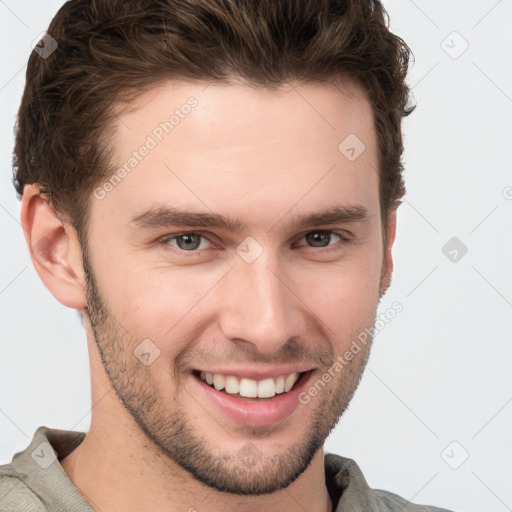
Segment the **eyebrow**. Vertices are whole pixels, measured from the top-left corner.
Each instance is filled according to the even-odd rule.
[[[161,227],[184,226],[194,228],[198,227],[205,228],[215,228],[233,232],[247,230],[247,225],[240,216],[234,218],[215,213],[185,211],[173,207],[163,206],[156,206],[132,217],[129,223],[141,228],[147,229]],[[369,215],[367,208],[361,205],[349,205],[345,206],[334,206],[315,212],[308,212],[291,218],[285,225],[289,231],[303,227],[311,227],[319,225],[339,223],[369,222]]]

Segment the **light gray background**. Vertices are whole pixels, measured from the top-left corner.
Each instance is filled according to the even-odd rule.
[[[512,146],[512,0],[385,0],[391,19],[391,28],[410,45],[416,57],[409,79],[418,108],[404,124],[407,197],[400,208],[393,283],[382,303],[381,312],[398,300],[405,308],[376,338],[369,366],[354,400],[327,443],[326,449],[357,460],[372,487],[390,490],[414,502],[435,504],[458,511],[512,511],[512,372],[512,335],[509,321],[512,311],[512,187],[510,151]],[[29,1],[0,0],[1,69],[0,74],[1,129],[0,224],[0,325],[2,341],[0,364],[0,464],[10,461],[12,454],[25,448],[38,425],[86,431],[90,420],[89,372],[85,335],[75,312],[60,305],[45,288],[31,264],[19,221],[19,204],[10,181],[14,121],[24,85],[25,66],[34,40],[45,28],[61,4],[61,0]],[[453,263],[441,250],[455,236],[468,247],[468,253]]]

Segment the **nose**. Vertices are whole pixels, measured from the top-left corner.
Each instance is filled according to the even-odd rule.
[[[225,278],[221,292],[223,296],[220,307],[220,325],[223,335],[234,343],[254,345],[259,353],[269,355],[277,351],[292,338],[299,335],[300,310],[296,305],[301,303],[289,283],[284,271],[277,261],[266,256],[264,252],[257,260],[247,264],[244,260],[235,262],[234,267]]]

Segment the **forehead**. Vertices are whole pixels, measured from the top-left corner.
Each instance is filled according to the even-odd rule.
[[[102,201],[95,201],[92,210],[116,212],[125,220],[152,203],[185,206],[191,209],[250,216],[251,210],[258,209],[261,221],[272,222],[272,214],[281,215],[292,208],[314,210],[319,204],[366,203],[367,208],[378,202],[377,147],[371,105],[362,91],[354,85],[287,84],[275,91],[239,83],[221,84],[166,82],[142,95],[117,117],[113,133],[115,172],[98,185],[111,184]]]
[[[168,82],[161,84],[141,95],[137,99],[120,110],[114,127],[117,144],[120,153],[142,137],[149,134],[172,147],[172,140],[162,141],[159,137],[171,134],[176,138],[194,136],[196,141],[204,149],[215,149],[221,145],[234,146],[259,141],[269,143],[270,139],[287,138],[289,143],[306,142],[311,146],[319,139],[337,140],[342,135],[352,133],[368,139],[368,133],[374,130],[373,112],[367,97],[359,86],[345,80],[333,85],[313,83],[304,84],[292,83],[283,84],[277,89],[255,87],[245,83],[235,82],[217,84],[201,82]],[[364,141],[371,145],[372,140]]]

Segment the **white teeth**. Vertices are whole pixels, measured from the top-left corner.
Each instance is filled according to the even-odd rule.
[[[225,378],[223,375],[219,374],[214,374],[213,379],[213,383],[216,390],[220,390],[224,389],[225,383]]]
[[[271,398],[277,394],[281,394],[290,391],[299,378],[300,374],[296,372],[285,376],[285,375],[275,378],[270,378],[264,379],[258,382],[256,380],[245,378],[240,379],[234,376],[227,376],[220,374],[214,374],[201,371],[200,378],[211,386],[212,385],[219,391],[224,390],[228,393],[233,395],[240,394],[240,396],[250,398]]]
[[[258,385],[256,381],[251,379],[242,378],[240,382],[239,394],[244,397],[255,398],[258,396]]]
[[[298,373],[295,373],[291,374],[286,378],[284,386],[284,391],[287,392],[291,389],[297,380],[299,375]]]
[[[275,390],[276,394],[280,394],[284,392],[285,384],[285,378],[282,376],[281,376],[277,378],[275,382]]]
[[[270,378],[263,380],[258,383],[258,398],[267,398],[272,397],[276,394],[275,389],[275,383],[273,378]]]
[[[240,387],[239,382],[237,378],[232,376],[227,376],[225,380],[225,391],[230,394],[238,394],[239,392]]]

